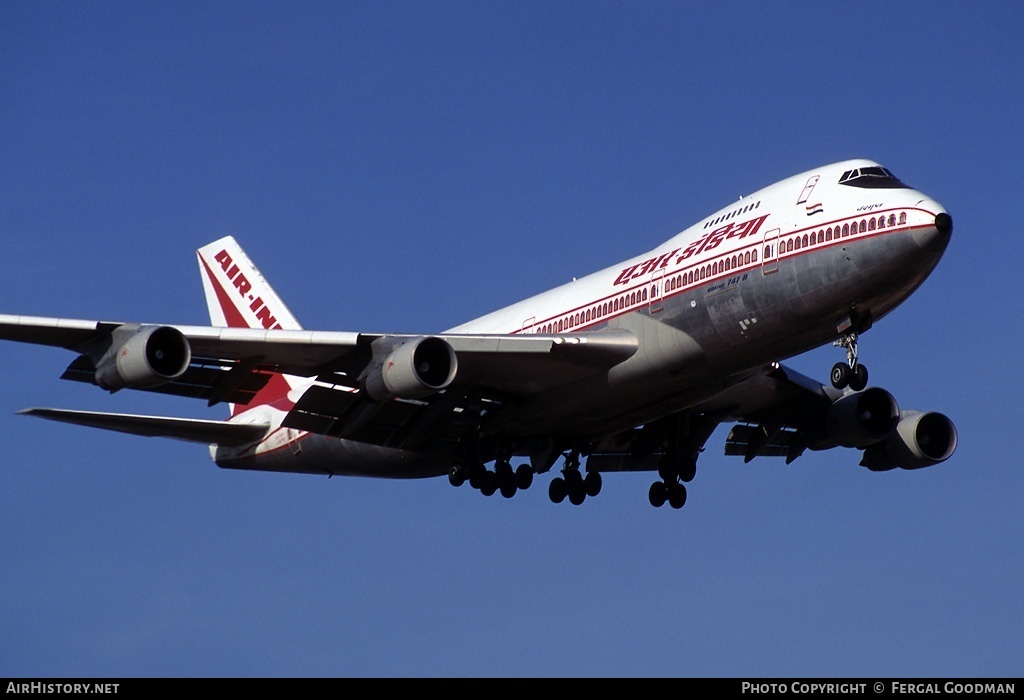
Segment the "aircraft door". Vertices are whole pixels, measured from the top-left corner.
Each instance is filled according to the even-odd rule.
[[[814,188],[818,181],[820,176],[814,175],[809,178],[802,191],[797,201],[797,204],[803,204],[807,202]]]
[[[762,252],[762,270],[764,276],[778,271],[778,241],[780,233],[780,229],[776,228],[765,232],[763,241]]]
[[[649,309],[652,316],[663,310],[663,297],[666,269],[659,269],[652,273],[649,294]]]

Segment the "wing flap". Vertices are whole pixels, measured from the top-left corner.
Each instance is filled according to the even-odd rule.
[[[239,404],[248,405],[256,394],[267,385],[272,375],[266,372],[246,370],[242,375],[232,374],[236,367],[245,370],[240,363],[194,358],[188,369],[179,377],[164,384],[140,389],[144,391],[207,400],[211,405],[223,401]],[[83,355],[75,359],[61,375],[61,379],[81,382],[96,385],[95,366],[89,358]]]
[[[269,426],[265,424],[244,424],[195,419],[46,408],[29,408],[18,412],[22,415],[28,415],[61,422],[143,436],[171,438],[192,442],[230,446],[241,446],[258,441],[267,433]]]
[[[421,448],[433,444],[457,441],[466,431],[476,414],[467,410],[468,401],[463,393],[448,391],[433,398],[430,402],[398,399],[381,402],[372,401],[353,391],[316,385],[307,390],[282,422],[285,427],[387,447]]]

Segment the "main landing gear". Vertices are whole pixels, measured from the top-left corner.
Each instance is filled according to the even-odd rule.
[[[861,391],[867,386],[868,374],[866,367],[858,362],[857,347],[858,336],[855,332],[851,331],[842,335],[832,344],[837,347],[845,347],[847,355],[847,363],[839,362],[833,366],[830,376],[831,383],[837,389],[841,390],[848,386],[855,391]]]
[[[670,453],[664,456],[659,467],[659,475],[662,480],[653,482],[649,490],[649,500],[652,506],[661,507],[667,502],[674,509],[680,509],[686,504],[687,492],[684,482],[690,482],[695,477],[696,469],[696,461],[693,457],[673,458]]]
[[[469,465],[457,463],[452,466],[449,472],[449,481],[452,485],[457,487],[468,481],[473,488],[479,490],[484,496],[490,496],[499,491],[506,498],[512,498],[518,490],[526,490],[532,485],[533,477],[533,470],[528,464],[521,464],[514,470],[508,460],[502,459],[496,462],[494,471],[490,471],[482,464],[476,463]]]
[[[569,501],[574,505],[581,505],[587,496],[596,497],[600,492],[603,481],[599,472],[588,472],[584,478],[580,471],[579,451],[572,451],[565,456],[565,464],[562,470],[562,476],[553,478],[549,486],[549,498],[554,503],[560,503],[568,497]]]

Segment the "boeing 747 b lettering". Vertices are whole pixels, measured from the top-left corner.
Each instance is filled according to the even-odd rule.
[[[725,455],[795,459],[806,451],[843,447],[861,450],[860,465],[874,471],[923,468],[946,461],[954,452],[958,437],[952,421],[938,412],[903,410],[889,391],[868,385],[868,374],[858,355],[858,337],[912,294],[937,265],[952,235],[952,219],[942,206],[870,160],[850,160],[793,176],[741,199],[637,257],[435,335],[305,331],[233,238],[222,238],[198,250],[198,261],[212,326],[185,326],[0,315],[0,338],[65,348],[77,354],[61,378],[94,384],[108,391],[139,389],[228,404],[230,417],[222,421],[47,408],[25,409],[27,415],[122,432],[206,443],[217,465],[235,469],[395,478],[447,476],[452,484],[510,497],[561,463],[548,488],[551,501],[579,504],[601,492],[602,472],[645,471],[656,475],[648,493],[652,506],[682,507],[703,446],[720,423],[734,424],[725,442]],[[845,352],[825,385],[785,367],[780,361],[830,342]]]

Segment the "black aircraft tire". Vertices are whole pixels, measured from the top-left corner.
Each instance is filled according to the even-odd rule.
[[[857,364],[851,374],[849,381],[849,387],[855,391],[861,391],[867,386],[868,380],[868,373],[867,368],[863,365]]]
[[[460,465],[453,465],[450,469],[448,477],[451,485],[455,487],[458,487],[464,484],[467,479],[466,469]]]
[[[549,489],[549,497],[552,502],[557,504],[563,502],[567,495],[567,489],[565,480],[560,477],[556,477],[550,482]]]
[[[837,389],[843,389],[849,384],[851,372],[850,367],[846,364],[841,362],[834,365],[831,372],[830,379],[833,386]]]
[[[685,460],[680,471],[680,480],[688,483],[695,478],[697,466],[696,460]]]
[[[659,508],[666,502],[668,494],[666,483],[661,481],[657,481],[652,484],[649,490],[649,500],[652,506]]]
[[[497,491],[498,485],[498,479],[494,473],[489,471],[484,473],[481,481],[480,490],[483,495],[488,496],[492,496]]]
[[[521,464],[515,471],[515,483],[519,490],[526,490],[531,486],[533,481],[533,469],[529,466],[525,464]]]
[[[674,509],[681,509],[685,504],[687,497],[687,492],[685,486],[682,484],[672,484],[668,490],[668,499],[670,506]]]

